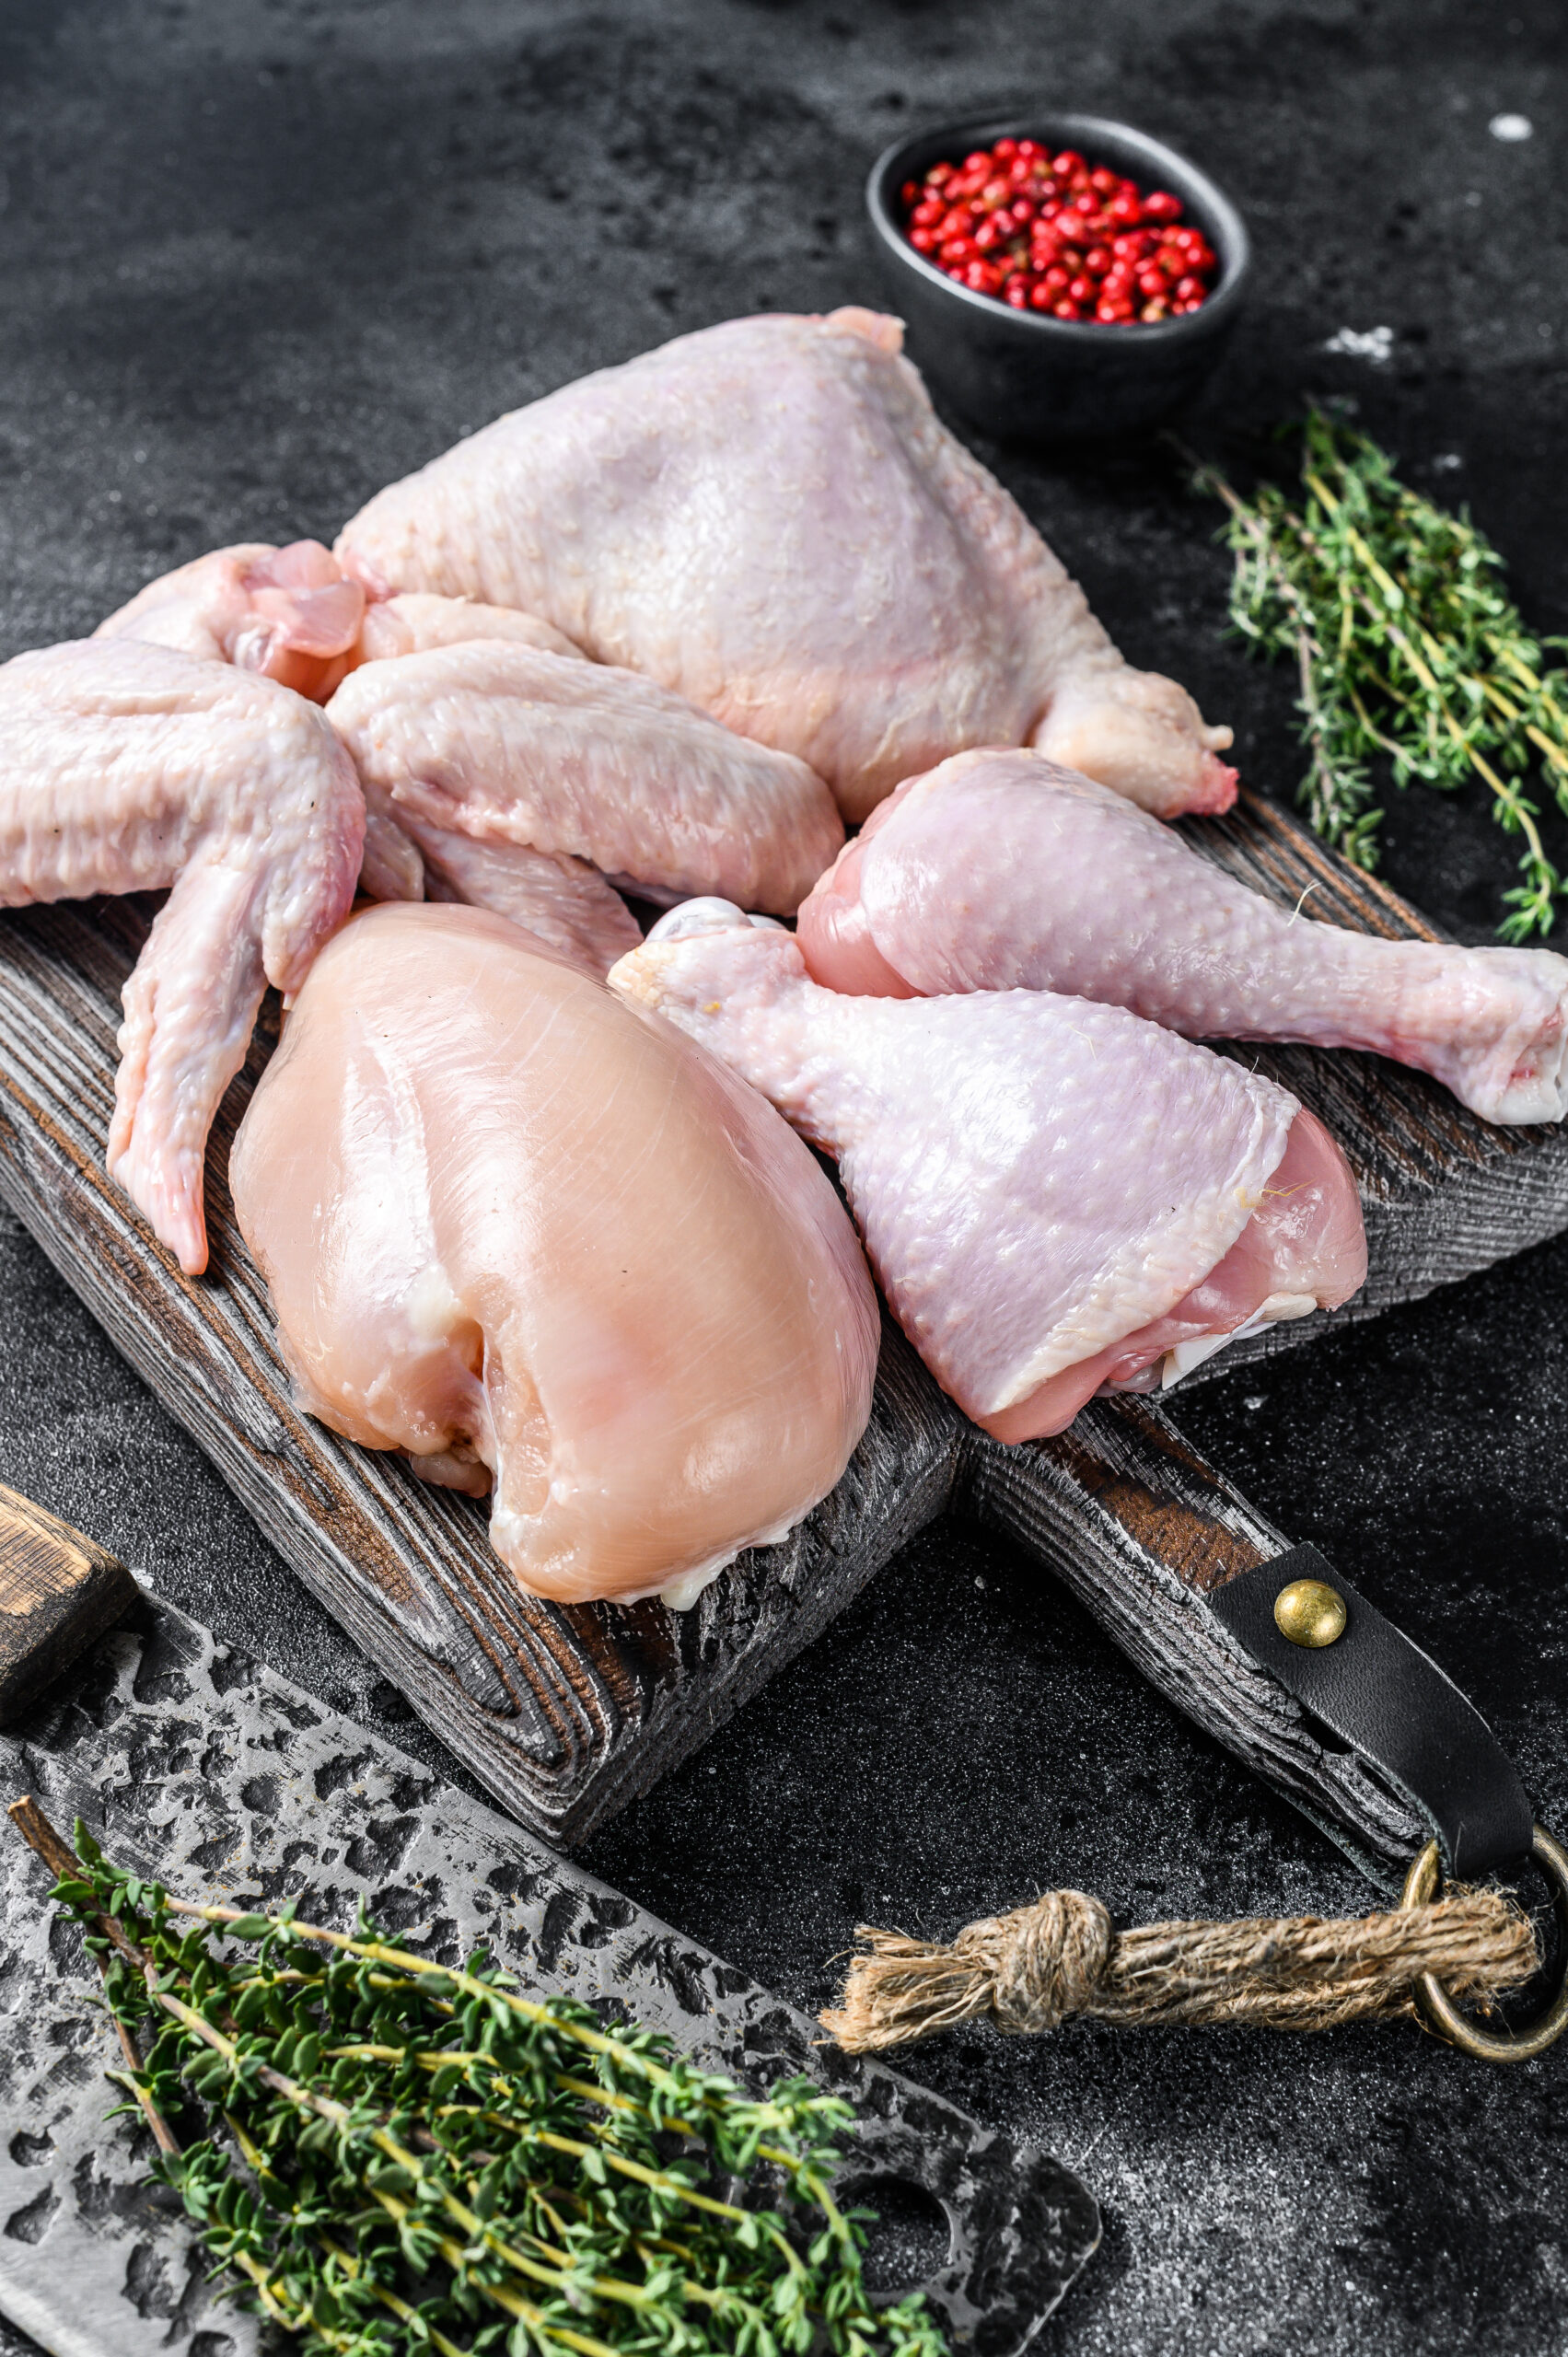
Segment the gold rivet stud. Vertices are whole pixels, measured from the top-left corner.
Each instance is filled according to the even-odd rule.
[[[1317,1649],[1333,1644],[1345,1630],[1347,1615],[1343,1596],[1327,1582],[1303,1577],[1288,1584],[1279,1592],[1273,1607],[1276,1625],[1288,1641],[1297,1645]]]

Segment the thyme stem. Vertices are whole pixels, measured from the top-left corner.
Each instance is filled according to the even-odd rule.
[[[860,2280],[861,2230],[830,2191],[849,2107],[807,2079],[782,2081],[761,2101],[691,2063],[649,2032],[607,2028],[573,2001],[528,1998],[478,1953],[458,1967],[396,1946],[363,1919],[352,1934],[276,1914],[194,1906],[108,1863],[78,1822],[75,1857],[30,1802],[11,1813],[56,1875],[54,1900],[78,1922],[99,1965],[130,2071],[115,2074],[135,2097],[160,2143],[155,2172],[179,2189],[212,2255],[250,2300],[319,2357],[605,2357],[738,2350],[760,2357],[940,2357],[941,2340],[919,2297],[874,2310]],[[211,2131],[180,2148],[165,2113],[191,2103],[209,2109]]]
[[[1359,867],[1375,868],[1382,810],[1371,808],[1370,761],[1388,761],[1397,787],[1416,781],[1446,791],[1477,778],[1488,789],[1499,824],[1521,840],[1520,885],[1504,894],[1504,938],[1519,941],[1551,930],[1564,889],[1521,781],[1539,762],[1556,805],[1568,815],[1568,672],[1543,667],[1541,643],[1530,635],[1503,586],[1503,560],[1464,513],[1456,516],[1400,482],[1389,456],[1337,415],[1313,408],[1300,428],[1300,501],[1267,482],[1247,502],[1215,468],[1191,460],[1195,486],[1219,498],[1228,513],[1223,533],[1236,558],[1230,595],[1230,626],[1257,653],[1295,662],[1302,739],[1310,759],[1298,793],[1314,828]]]

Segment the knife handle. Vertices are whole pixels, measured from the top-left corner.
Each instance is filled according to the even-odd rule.
[[[977,1435],[970,1446],[966,1498],[980,1521],[1052,1570],[1156,1688],[1336,1840],[1380,1887],[1397,1893],[1414,1853],[1435,1836],[1447,1874],[1483,1875],[1529,1848],[1532,1812],[1515,1769],[1478,1713],[1441,1671],[1313,1550],[1295,1549],[1146,1399],[1094,1400],[1061,1436],[1006,1446]],[[1337,1592],[1343,1640],[1288,1639],[1274,1616],[1282,1589],[1306,1569]]]
[[[118,1560],[90,1539],[15,1492],[0,1484],[0,1727],[8,1724],[32,1703],[41,1689],[95,1638],[124,1615],[141,1593],[133,1576]]]

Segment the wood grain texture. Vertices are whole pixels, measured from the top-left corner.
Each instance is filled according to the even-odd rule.
[[[1293,1701],[1245,1658],[1202,1599],[1207,1589],[1286,1544],[1144,1403],[1096,1404],[1062,1441],[1002,1451],[972,1432],[889,1326],[871,1424],[841,1486],[783,1546],[747,1553],[683,1616],[660,1605],[563,1607],[523,1596],[490,1550],[482,1505],[416,1481],[398,1457],[364,1451],[296,1413],[275,1346],[266,1292],[237,1231],[226,1181],[228,1145],[276,1035],[267,1017],[216,1123],[207,1163],[211,1273],[190,1281],[149,1235],[101,1166],[112,1097],[119,990],[145,936],[151,904],[127,900],[64,905],[0,916],[0,1191],[165,1406],[191,1431],[288,1562],[503,1805],[553,1841],[575,1842],[685,1756],[835,1616],[907,1539],[958,1497],[1063,1576],[1149,1677],[1211,1732],[1376,1863],[1409,1850],[1412,1823],[1356,1766],[1318,1746]],[[1493,1131],[1460,1111],[1435,1085],[1367,1057],[1249,1049],[1321,1111],[1351,1154],[1366,1203],[1373,1263],[1366,1313],[1462,1275],[1568,1224],[1568,1155],[1558,1132]],[[1392,934],[1431,932],[1379,885],[1353,875],[1277,810],[1252,805],[1191,830],[1206,854],[1293,904],[1310,885],[1335,921]],[[1310,1319],[1280,1330],[1283,1348],[1326,1329]]]
[[[873,1420],[839,1488],[782,1546],[749,1551],[684,1615],[659,1605],[566,1607],[525,1596],[489,1548],[482,1505],[416,1480],[400,1457],[358,1448],[296,1411],[275,1345],[269,1298],[237,1228],[225,1175],[232,1137],[276,1035],[266,1021],[215,1124],[206,1168],[211,1269],[205,1279],[186,1278],[106,1174],[101,1159],[112,1098],[119,989],[146,934],[149,909],[132,899],[29,910],[0,918],[0,1190],[164,1406],[194,1435],[279,1550],[447,1744],[516,1816],[555,1840],[571,1841],[656,1780],[824,1627],[894,1551],[944,1507],[955,1475],[960,1422],[894,1329],[886,1333]]]
[[[1427,1829],[1355,1755],[1334,1745],[1270,1673],[1249,1655],[1209,1606],[1208,1598],[1227,1581],[1285,1551],[1291,1543],[1195,1451],[1157,1408],[1140,1399],[1094,1401],[1059,1439],[1005,1447],[975,1434],[967,1451],[961,1500],[981,1521],[1058,1575],[1143,1674],[1184,1713],[1338,1840],[1382,1888],[1394,1891]]]
[[[128,1610],[140,1594],[134,1578],[120,1562],[90,1539],[8,1488],[0,1484],[0,1727],[9,1724],[86,1646]]]

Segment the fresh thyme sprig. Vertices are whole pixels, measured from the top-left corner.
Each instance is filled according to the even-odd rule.
[[[1400,787],[1413,779],[1448,792],[1480,778],[1504,830],[1522,838],[1521,883],[1506,893],[1502,936],[1516,943],[1551,931],[1565,885],[1541,842],[1539,808],[1519,782],[1539,764],[1558,807],[1568,813],[1568,672],[1545,667],[1542,642],[1530,635],[1504,586],[1504,560],[1464,513],[1455,515],[1401,483],[1388,453],[1338,415],[1314,407],[1301,428],[1300,498],[1266,482],[1245,502],[1214,467],[1198,466],[1196,484],[1222,499],[1230,512],[1224,535],[1236,558],[1230,598],[1231,625],[1257,652],[1294,661],[1309,766],[1299,791],[1314,829],[1362,869],[1375,868],[1382,809],[1371,807],[1370,762],[1385,757]]]
[[[78,1819],[75,1860],[32,1803],[11,1813],[59,1875],[52,1898],[81,1923],[128,2056],[145,2059],[121,2078],[160,2145],[153,2173],[179,2190],[220,2271],[315,2357],[615,2357],[632,2351],[671,2357],[940,2357],[944,2341],[919,2296],[874,2310],[862,2284],[863,2212],[840,2210],[830,2186],[853,2109],[804,2077],[782,2080],[761,2100],[684,2060],[656,2033],[605,2028],[583,2003],[529,1997],[478,1952],[459,1968],[395,1946],[363,1914],[351,1935],[276,1915],[188,1905],[109,1863]],[[196,2137],[182,2143],[168,2125],[195,2114]]]

